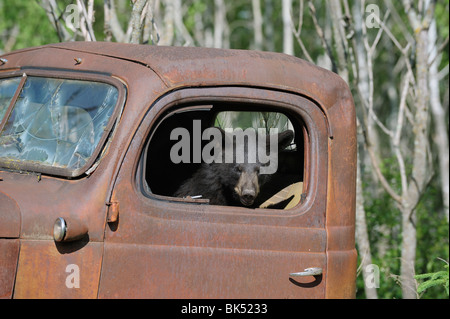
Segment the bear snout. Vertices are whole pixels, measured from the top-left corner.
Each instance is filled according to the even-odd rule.
[[[234,190],[237,194],[241,203],[245,206],[251,206],[254,202],[259,192],[258,173],[249,173],[245,171],[241,173],[241,174],[237,184]]]
[[[245,205],[245,206],[249,206],[252,205],[256,197],[256,192],[252,189],[247,189],[245,190],[244,190],[241,196],[241,203]]]

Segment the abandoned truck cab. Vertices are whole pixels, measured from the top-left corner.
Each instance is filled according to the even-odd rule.
[[[352,96],[346,83],[336,75],[297,58],[277,53],[217,49],[162,47],[126,44],[71,42],[19,50],[0,57],[0,265],[0,296],[4,298],[351,298],[355,297],[356,261],[355,240],[356,126]]]

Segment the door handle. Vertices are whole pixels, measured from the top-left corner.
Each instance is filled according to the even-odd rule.
[[[291,273],[290,274],[291,277],[300,277],[311,276],[315,276],[322,275],[323,271],[322,268],[316,267],[312,267],[310,268],[306,268],[303,272]]]

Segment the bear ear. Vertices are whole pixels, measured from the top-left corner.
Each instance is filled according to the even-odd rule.
[[[278,148],[279,150],[283,150],[290,145],[292,141],[294,136],[294,132],[291,130],[287,130],[278,134]]]

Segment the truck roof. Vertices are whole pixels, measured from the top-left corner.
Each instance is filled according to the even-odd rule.
[[[19,54],[29,56],[57,54],[61,50],[66,50],[74,52],[87,53],[118,59],[124,62],[137,63],[154,71],[169,90],[184,87],[219,86],[232,85],[259,87],[267,87],[299,93],[321,104],[324,109],[330,108],[341,98],[348,98],[348,86],[338,75],[296,57],[280,53],[257,51],[221,49],[190,47],[174,47],[103,42],[66,42],[19,50],[3,55],[6,58]],[[21,59],[24,67],[28,59]]]

